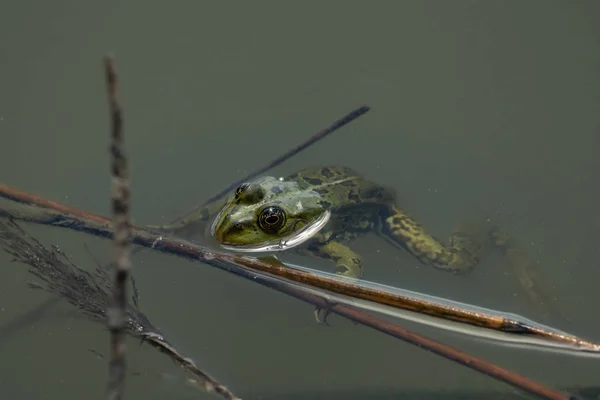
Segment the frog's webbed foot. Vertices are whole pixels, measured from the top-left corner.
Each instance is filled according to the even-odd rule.
[[[307,250],[311,254],[320,258],[334,261],[336,266],[336,273],[343,276],[360,279],[363,275],[363,264],[362,257],[346,246],[334,240],[324,243],[319,243],[311,245]]]
[[[540,280],[536,272],[532,261],[523,248],[512,238],[506,232],[495,225],[487,223],[464,225],[460,230],[475,238],[481,243],[485,243],[493,246],[499,249],[508,260],[513,270],[516,277],[533,304],[545,307],[544,312],[548,312],[548,302],[544,300],[549,298],[544,288],[540,287]]]
[[[548,312],[548,302],[546,301],[549,297],[544,288],[540,287],[538,275],[533,265],[531,258],[527,256],[523,248],[503,230],[493,225],[489,232],[490,242],[499,249],[509,261],[519,282],[534,304],[539,305],[545,305],[546,309],[543,311]]]

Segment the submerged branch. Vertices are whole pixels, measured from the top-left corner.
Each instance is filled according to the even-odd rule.
[[[41,285],[35,284],[36,287],[58,296],[77,308],[83,315],[96,322],[105,323],[108,311],[112,302],[113,283],[105,270],[98,266],[91,272],[81,268],[71,262],[65,254],[55,246],[48,248],[13,222],[0,222],[0,244],[7,252],[13,256],[15,261],[26,264],[30,267],[29,271],[42,281]],[[173,346],[139,309],[131,304],[126,304],[123,317],[123,332],[153,346],[170,357],[181,366],[195,375],[204,388],[209,391],[215,391],[226,399],[235,400],[239,398],[198,367],[192,360],[186,357]]]

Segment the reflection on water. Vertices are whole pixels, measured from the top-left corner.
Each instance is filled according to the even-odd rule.
[[[597,110],[600,103],[598,2],[551,3],[536,0],[527,4],[455,2],[332,3],[281,7],[279,3],[230,7],[190,3],[168,8],[164,2],[130,1],[111,6],[63,0],[53,2],[11,3],[0,17],[3,74],[0,78],[0,121],[3,182],[93,212],[108,214],[108,126],[101,56],[114,49],[121,77],[128,149],[131,155],[135,223],[159,224],[204,199],[357,106],[368,103],[372,111],[274,171],[276,177],[313,164],[344,164],[397,191],[400,204],[435,235],[445,238],[457,222],[490,217],[522,241],[551,295],[552,305],[566,318],[558,327],[591,339],[600,339],[597,323],[589,315],[598,300],[597,233],[599,116]],[[147,252],[134,258],[142,307],[164,331],[231,388],[243,394],[375,390],[508,390],[504,385],[338,318],[328,328],[315,323],[309,306],[206,267]],[[86,350],[91,347],[104,351],[108,342],[105,332],[68,314],[69,307],[59,307],[47,318],[33,323],[0,343],[3,370],[0,393],[12,398],[103,396],[107,365]],[[354,245],[365,261],[367,279],[539,319],[501,257],[486,259],[468,276],[456,277],[419,265],[412,257],[369,235]],[[541,355],[523,357],[518,350],[496,349],[447,337],[433,329],[419,330],[535,379],[557,386],[593,385],[598,375],[598,362]],[[26,288],[27,272],[0,254],[0,328],[47,298]],[[130,343],[131,368],[147,373],[129,380],[129,395],[151,398],[187,396],[187,392],[154,379],[155,374],[177,371],[173,365]],[[110,256],[108,243],[78,234],[33,227],[43,241],[58,243],[81,263],[92,267],[83,240],[103,262]]]

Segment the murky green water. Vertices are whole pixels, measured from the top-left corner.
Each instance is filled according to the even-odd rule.
[[[314,163],[346,164],[397,190],[401,205],[439,237],[446,237],[457,221],[491,217],[524,242],[553,298],[552,305],[569,321],[553,320],[563,329],[600,341],[595,305],[600,301],[597,244],[600,165],[596,152],[600,143],[600,3],[593,1],[476,2],[472,1],[319,2],[285,3],[130,1],[106,4],[64,0],[7,2],[0,16],[0,117],[2,182],[95,213],[109,215],[108,121],[101,58],[108,51],[116,52],[132,172],[134,219],[139,224],[160,223],[195,205],[363,103],[373,107],[369,113],[274,171],[280,175]],[[244,398],[290,393],[357,393],[472,390],[507,391],[511,388],[411,346],[335,317],[330,328],[315,323],[310,306],[207,267],[148,252],[134,258],[142,309],[183,351]],[[0,340],[0,399],[103,397],[108,364],[87,350],[107,353],[108,335],[97,325],[86,322],[65,305]],[[492,254],[469,276],[457,277],[422,266],[411,257],[370,235],[354,244],[366,261],[366,278],[538,318],[539,309],[530,304],[500,255]],[[599,361],[497,348],[419,327],[422,332],[553,386],[583,386],[597,384]],[[128,380],[128,398],[197,398],[199,393],[185,386],[176,366],[150,348],[130,343],[130,371],[139,373]],[[2,254],[0,260],[0,329],[47,298],[24,285],[32,277]],[[80,263],[90,263],[83,242],[104,262],[111,244],[82,234],[31,226],[30,231],[62,246]]]

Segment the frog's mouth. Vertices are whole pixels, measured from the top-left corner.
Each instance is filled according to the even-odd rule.
[[[221,244],[222,248],[239,252],[268,252],[289,250],[307,241],[320,231],[327,223],[331,216],[331,212],[327,209],[325,212],[298,231],[274,241],[262,242],[258,244],[244,245],[227,245]]]

